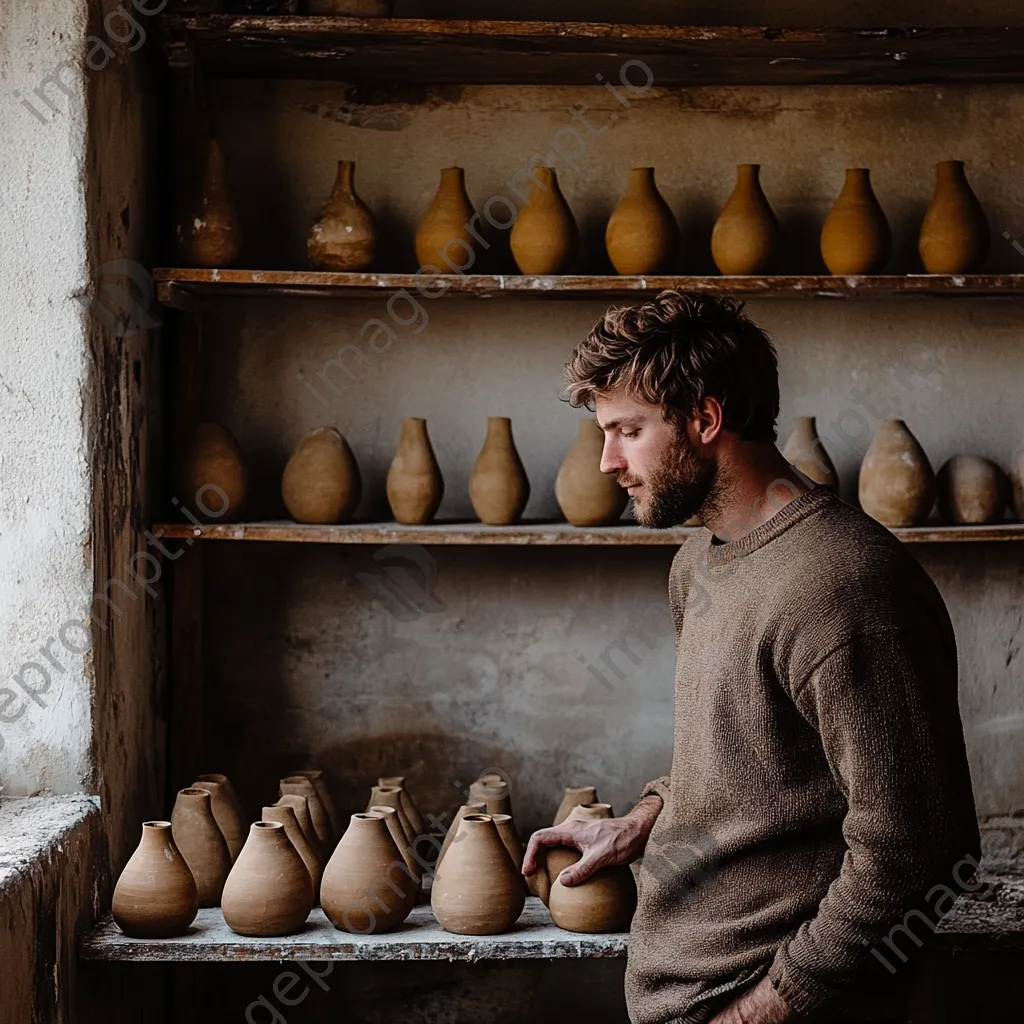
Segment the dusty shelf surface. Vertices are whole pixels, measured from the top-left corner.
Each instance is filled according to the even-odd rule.
[[[434,523],[421,526],[404,526],[395,522],[353,523],[334,525],[312,525],[283,520],[275,521],[193,525],[185,522],[162,522],[153,527],[159,536],[190,541],[197,539],[297,543],[357,544],[490,545],[521,546],[579,546],[678,545],[700,528],[682,527],[667,530],[646,529],[629,523],[600,527],[576,527],[564,522],[525,522],[510,526],[488,526],[479,522]],[[1024,541],[1024,523],[1003,523],[984,526],[930,526],[893,528],[892,533],[905,543],[951,543]]]
[[[666,275],[657,276],[472,274],[346,273],[283,270],[163,268],[153,269],[159,300],[167,305],[188,308],[200,297],[279,296],[350,298],[396,294],[404,290],[427,297],[554,299],[578,299],[641,298],[668,289],[770,298],[796,298],[1003,297],[1024,296],[1024,274],[974,274],[970,275],[890,274],[854,276],[808,275],[692,276]]]
[[[338,78],[356,82],[482,84],[594,84],[610,77],[616,84],[623,66],[627,82],[638,88],[656,85],[904,84],[934,82],[1008,82],[1024,80],[1024,31],[1018,28],[776,28],[757,26],[682,26],[563,22],[231,15],[165,16],[162,20],[165,51],[172,66],[186,63],[190,48],[196,49],[207,71],[215,75]]]

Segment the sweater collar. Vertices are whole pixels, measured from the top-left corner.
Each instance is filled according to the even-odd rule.
[[[722,566],[755,551],[783,533],[792,526],[833,500],[837,500],[827,487],[817,486],[793,499],[771,518],[742,537],[735,540],[722,543],[712,543],[713,535],[707,530],[707,549],[706,560],[709,567]]]

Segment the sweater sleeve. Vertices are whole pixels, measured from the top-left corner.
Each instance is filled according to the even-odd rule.
[[[670,780],[669,776],[663,776],[646,783],[643,788],[640,797],[641,800],[650,795],[657,795],[662,799],[663,805],[667,805],[670,792]]]
[[[897,627],[852,638],[822,659],[792,696],[805,719],[818,731],[829,766],[848,803],[842,829],[847,848],[840,871],[816,911],[778,950],[768,974],[778,993],[799,1013],[834,1012],[853,990],[878,979],[892,981],[896,972],[930,936],[959,893],[979,887],[972,879],[979,854],[979,837],[957,699],[955,653],[936,635],[924,636]]]

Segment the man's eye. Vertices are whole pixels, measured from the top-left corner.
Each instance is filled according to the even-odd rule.
[[[629,439],[635,438],[639,434],[639,430],[635,430],[631,431],[622,431],[621,434],[622,437]]]

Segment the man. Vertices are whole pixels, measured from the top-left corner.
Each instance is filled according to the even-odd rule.
[[[671,774],[647,784],[637,805],[623,818],[568,823],[536,833],[522,868],[531,874],[541,845],[573,844],[583,857],[560,876],[565,884],[580,884],[602,865],[627,864],[643,854],[626,978],[627,1004],[634,1024],[776,1024],[796,1020],[859,1021],[899,1020],[904,1011],[912,958],[960,892],[973,887],[979,838],[957,700],[956,648],[950,620],[935,585],[891,533],[823,487],[814,487],[787,464],[775,446],[779,398],[776,355],[769,339],[732,300],[664,291],[652,303],[608,311],[566,365],[571,404],[592,408],[606,436],[601,467],[630,492],[641,525],[668,529],[699,513],[705,528],[681,546],[670,569],[669,597],[676,630],[675,735]]]

